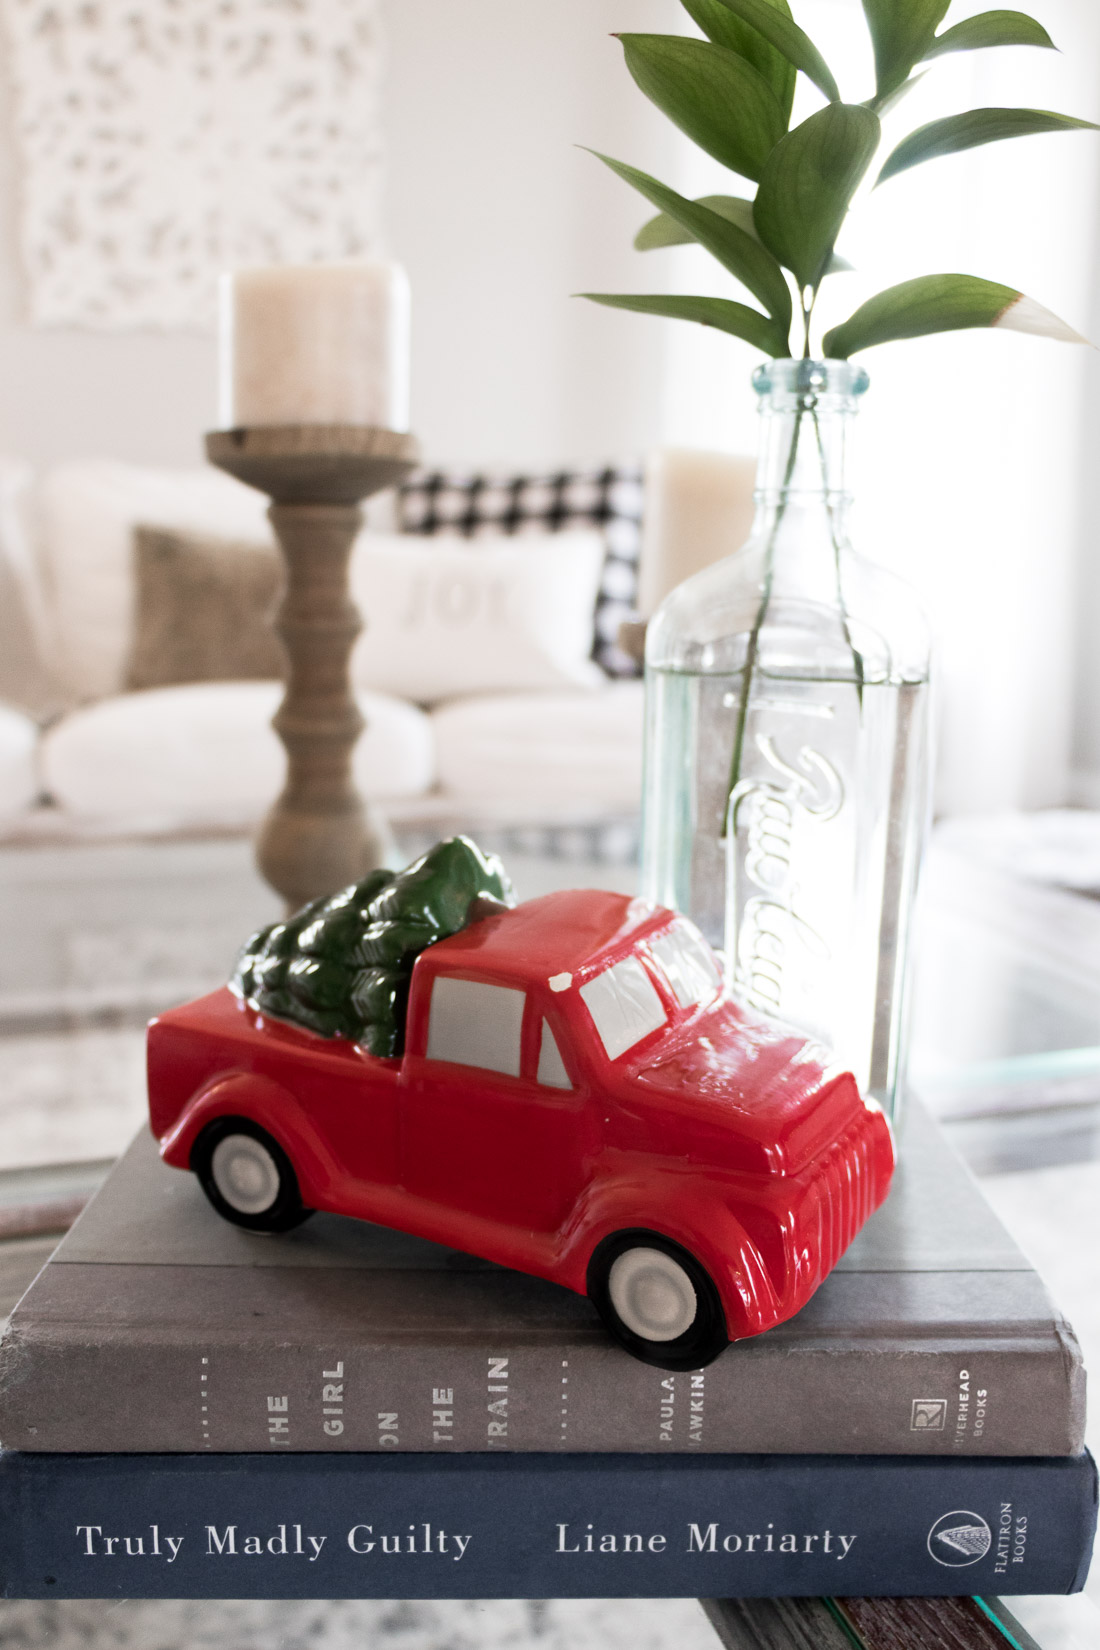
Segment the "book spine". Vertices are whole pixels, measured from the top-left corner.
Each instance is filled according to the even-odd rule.
[[[915,1462],[890,1458],[747,1457],[735,1464],[715,1459],[554,1456],[380,1459],[376,1457],[38,1456],[9,1453],[0,1458],[0,1580],[5,1597],[403,1598],[919,1596],[1070,1592],[1082,1586],[1096,1525],[1096,1473],[1091,1459]]]
[[[1041,1342],[1010,1336],[968,1347],[963,1340],[935,1345],[870,1337],[862,1343],[792,1344],[776,1334],[731,1348],[705,1370],[673,1374],[631,1360],[602,1337],[571,1344],[468,1344],[420,1339],[379,1344],[302,1345],[271,1340],[238,1344],[165,1341],[119,1332],[95,1341],[74,1341],[16,1320],[0,1350],[0,1440],[6,1448],[40,1451],[505,1452],[882,1453],[933,1456],[1072,1455],[1084,1446],[1083,1372],[1073,1336],[1051,1330]]]

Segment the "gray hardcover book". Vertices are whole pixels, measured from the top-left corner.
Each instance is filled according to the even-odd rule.
[[[566,1290],[406,1236],[324,1214],[284,1237],[252,1235],[221,1221],[191,1176],[161,1165],[152,1138],[140,1135],[18,1305],[0,1348],[0,1439],[7,1448],[36,1451],[609,1451],[1069,1455],[1084,1444],[1084,1374],[1075,1337],[935,1126],[914,1106],[895,1189],[812,1300],[792,1321],[726,1350],[705,1372],[670,1374],[635,1361],[609,1341],[588,1302]]]

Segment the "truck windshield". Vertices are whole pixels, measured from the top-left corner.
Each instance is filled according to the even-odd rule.
[[[591,1016],[609,1059],[615,1059],[651,1032],[666,1024],[667,1016],[658,993],[638,958],[628,957],[619,963],[605,970],[580,988],[580,995]]]
[[[680,919],[671,928],[650,941],[650,948],[667,978],[678,1003],[684,1008],[710,1000],[719,988],[720,976],[716,958],[701,934],[689,923]]]

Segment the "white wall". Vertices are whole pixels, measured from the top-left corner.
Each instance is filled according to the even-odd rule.
[[[1100,810],[1100,455],[1100,355],[1093,350],[1086,361],[1086,398],[1079,440],[1083,458],[1079,479],[1081,514],[1076,573],[1075,632],[1075,696],[1072,735],[1072,801]],[[1095,285],[1089,331],[1091,339],[1100,339],[1100,294]],[[1093,267],[1100,270],[1100,222],[1095,235]]]
[[[577,144],[586,144],[658,170],[677,138],[632,84],[611,29],[658,30],[678,27],[682,13],[673,0],[462,0],[389,0],[389,218],[393,251],[409,266],[414,293],[413,420],[430,453],[470,462],[505,459],[537,463],[642,451],[658,434],[664,323],[610,312],[569,296],[578,290],[639,289],[632,235],[648,213],[646,205]]]
[[[648,209],[576,144],[588,143],[657,170],[677,137],[632,86],[611,29],[679,29],[683,15],[674,0],[552,0],[385,0],[389,53],[387,104],[389,244],[408,265],[414,289],[414,425],[433,459],[546,463],[641,452],[658,435],[665,323],[613,314],[569,296],[580,288],[630,288],[639,278],[629,240]],[[201,434],[215,414],[213,341],[203,336],[33,331],[25,324],[16,255],[16,180],[10,138],[10,90],[0,81],[0,451],[22,453],[37,463],[93,454],[174,464],[201,460]]]
[[[865,360],[874,380],[862,437],[865,546],[913,578],[935,623],[941,669],[939,805],[954,813],[1061,805],[1069,796],[1074,693],[1075,566],[1079,548],[1097,529],[1082,492],[1090,465],[1082,437],[1092,350],[1013,334],[973,332],[869,351]],[[1100,136],[1078,132],[1008,142],[929,164],[891,182],[867,205],[867,229],[890,235],[889,266],[873,271],[882,286],[922,268],[965,269],[1020,288],[1084,332],[1090,332],[1100,178]],[[1092,0],[1045,0],[1036,8],[1062,52],[1011,50],[973,54],[937,77],[956,107],[1018,104],[1057,109],[1100,121],[1100,10]],[[905,119],[929,117],[915,106]]]
[[[0,49],[0,452],[21,454],[39,465],[65,457],[99,455],[158,462],[196,462],[200,456],[200,434],[212,418],[214,358],[211,341],[193,335],[97,334],[66,330],[36,331],[27,326],[17,250],[18,181],[12,145],[11,94],[5,50]]]

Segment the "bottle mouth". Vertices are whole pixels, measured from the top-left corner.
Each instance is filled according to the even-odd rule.
[[[864,394],[870,382],[867,372],[861,365],[845,360],[824,360],[782,358],[762,363],[753,373],[752,384],[759,396],[782,402],[790,400],[791,405],[812,406],[823,398],[853,401]]]

